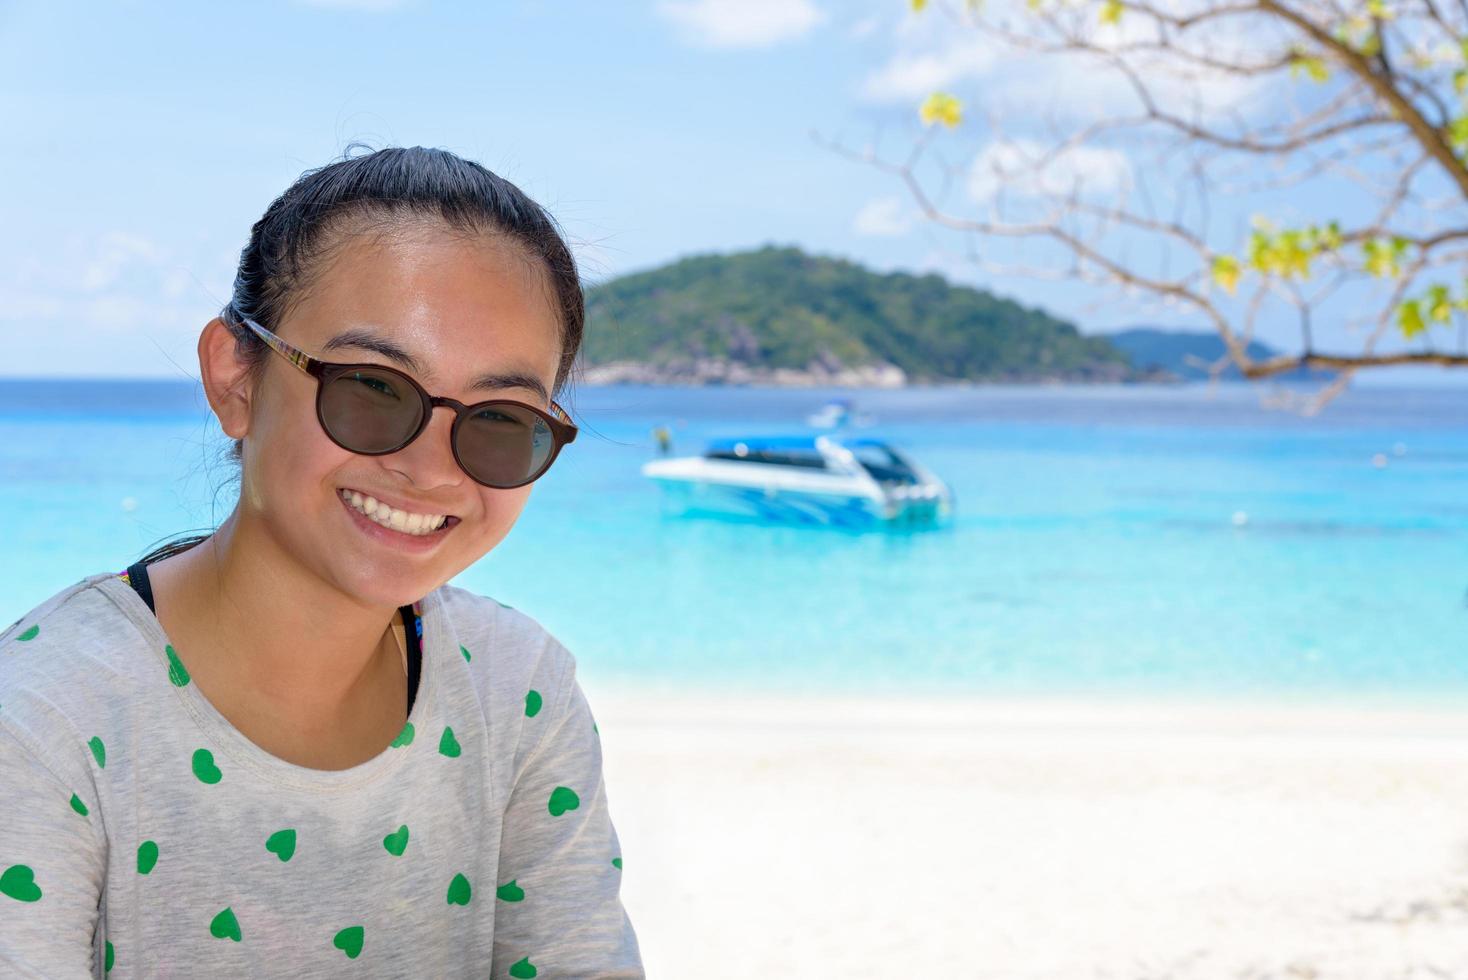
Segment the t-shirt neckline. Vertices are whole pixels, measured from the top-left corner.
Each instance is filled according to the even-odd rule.
[[[173,688],[173,693],[214,747],[224,752],[230,760],[277,784],[312,790],[348,790],[384,777],[401,766],[418,740],[418,734],[426,731],[437,711],[438,689],[437,679],[442,671],[442,648],[447,638],[439,588],[432,591],[420,601],[423,634],[420,645],[422,666],[418,692],[404,728],[394,742],[373,757],[345,770],[318,770],[284,760],[267,751],[240,732],[190,679],[181,685],[170,682],[173,674],[166,648],[172,644],[157,617],[131,586],[110,572],[96,584],[128,618],[147,643],[149,656],[156,661],[158,682]]]

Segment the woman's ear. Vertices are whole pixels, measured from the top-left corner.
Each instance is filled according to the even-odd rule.
[[[222,319],[216,317],[207,323],[202,332],[198,344],[201,378],[206,397],[225,434],[232,438],[242,438],[248,430],[251,395],[247,363],[239,357],[236,339]]]

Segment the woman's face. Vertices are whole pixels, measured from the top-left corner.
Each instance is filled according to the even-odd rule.
[[[400,451],[384,456],[357,455],[334,445],[321,428],[315,413],[316,380],[272,353],[253,400],[242,455],[241,518],[268,534],[301,565],[365,604],[399,606],[418,599],[486,554],[506,536],[528,499],[533,484],[510,490],[482,487],[459,468],[449,443],[453,411],[439,407],[420,436]],[[544,264],[497,239],[455,237],[434,226],[413,225],[380,235],[354,235],[330,257],[302,299],[275,330],[286,341],[325,361],[391,365],[413,376],[432,395],[447,395],[467,404],[503,396],[546,408],[545,398],[526,387],[472,391],[470,381],[485,374],[519,372],[538,378],[550,392],[559,362],[559,324]],[[364,520],[341,497],[345,488],[409,512],[453,515],[452,527],[428,537],[409,539]],[[348,330],[368,333],[405,350],[421,367],[420,372],[359,345],[331,346],[328,342]]]

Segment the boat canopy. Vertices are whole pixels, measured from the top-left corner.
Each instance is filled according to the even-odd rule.
[[[704,455],[708,459],[826,470],[831,468],[824,454],[820,452],[816,444],[817,438],[824,438],[851,451],[857,463],[880,483],[910,485],[921,481],[909,465],[884,442],[877,438],[835,439],[828,436],[766,436],[722,439],[711,441]]]

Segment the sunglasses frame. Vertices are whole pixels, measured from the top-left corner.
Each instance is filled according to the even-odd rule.
[[[323,431],[333,443],[350,452],[370,456],[387,455],[400,451],[420,436],[431,420],[433,409],[446,406],[456,412],[450,435],[450,447],[457,465],[475,482],[494,489],[515,489],[533,482],[545,474],[558,456],[563,446],[574,441],[579,430],[560,406],[551,400],[549,411],[516,399],[493,399],[468,405],[450,397],[430,395],[414,378],[397,368],[375,363],[341,363],[322,360],[289,343],[248,317],[240,316],[240,320],[271,348],[317,381],[316,414]],[[365,452],[342,444],[331,432],[322,415],[322,404],[326,386],[346,372],[358,369],[367,369],[386,372],[401,378],[417,393],[424,406],[417,428],[398,446],[377,452]],[[545,421],[552,435],[553,446],[543,465],[523,482],[505,486],[487,483],[477,477],[464,465],[457,448],[457,436],[461,421],[476,410],[492,405],[511,405],[530,411]]]

